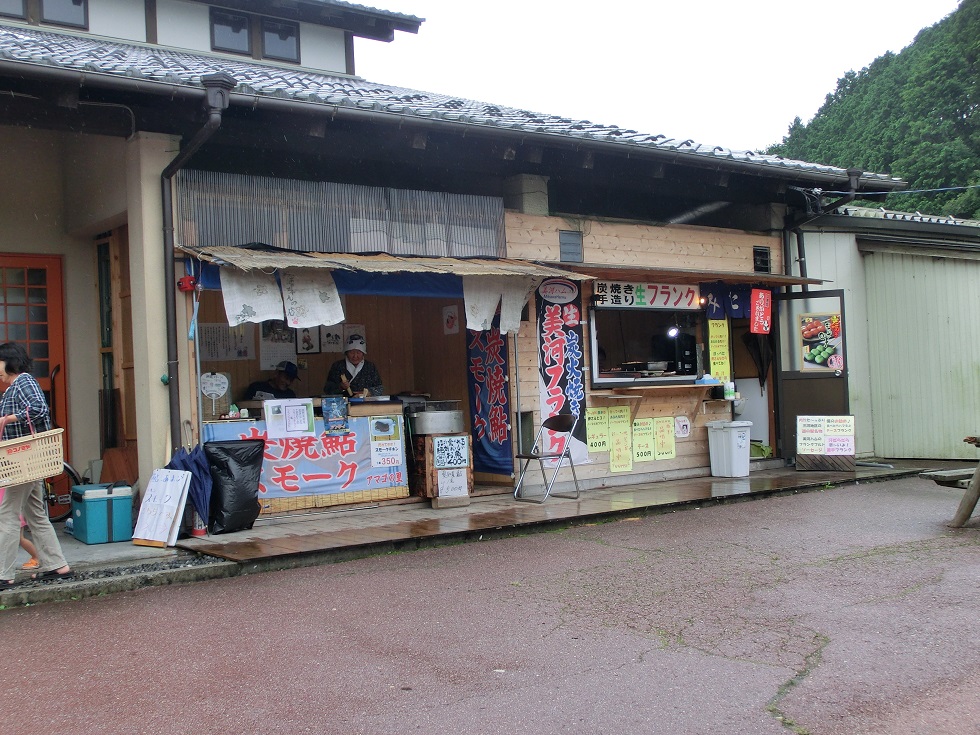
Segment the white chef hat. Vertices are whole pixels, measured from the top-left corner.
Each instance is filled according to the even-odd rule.
[[[344,350],[345,352],[354,349],[359,350],[366,354],[366,343],[363,336],[355,333],[350,335],[347,340]]]

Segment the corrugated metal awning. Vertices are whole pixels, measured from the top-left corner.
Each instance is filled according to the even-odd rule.
[[[194,247],[177,245],[176,249],[201,260],[224,266],[232,266],[245,270],[270,270],[292,268],[319,268],[378,273],[420,273],[462,276],[481,275],[508,276],[521,276],[537,278],[566,278],[578,281],[594,280],[595,276],[525,261],[508,259],[401,256],[385,254],[311,253],[289,251],[267,247],[259,248],[230,246]]]
[[[593,279],[613,281],[669,283],[674,284],[694,284],[716,282],[765,286],[781,286],[823,284],[823,280],[819,279],[768,273],[719,271],[709,270],[668,268],[612,264],[562,264],[567,268],[583,274],[587,274]]]

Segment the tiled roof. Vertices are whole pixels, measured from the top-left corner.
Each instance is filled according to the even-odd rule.
[[[307,2],[321,4],[325,6],[333,6],[380,15],[385,17],[416,22],[421,22],[425,20],[415,16],[404,14],[340,0],[307,0]]]
[[[0,60],[171,85],[201,87],[201,76],[225,71],[238,81],[234,93],[371,111],[383,114],[528,134],[539,134],[658,151],[696,159],[710,159],[717,165],[771,170],[774,176],[846,179],[846,169],[746,151],[735,150],[626,129],[446,95],[369,82],[355,77],[334,75],[212,55],[171,50],[163,47],[121,42],[25,27],[0,24]],[[862,180],[880,186],[901,181],[885,174],[865,173]]]
[[[929,224],[958,225],[968,227],[980,228],[980,221],[975,220],[959,219],[951,216],[937,215],[928,215],[917,212],[912,213],[888,210],[881,208],[855,207],[848,206],[841,209],[837,214],[850,217],[883,220],[922,223]]]

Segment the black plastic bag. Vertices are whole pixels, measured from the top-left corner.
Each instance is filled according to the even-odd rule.
[[[218,441],[204,443],[204,450],[207,457],[213,483],[210,508],[209,531],[213,534],[227,533],[251,528],[259,513],[258,489],[264,452],[264,440]]]

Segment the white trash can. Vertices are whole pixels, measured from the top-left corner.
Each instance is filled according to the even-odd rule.
[[[749,475],[750,447],[750,428],[753,422],[747,421],[707,421],[711,472],[712,477],[745,477]]]

